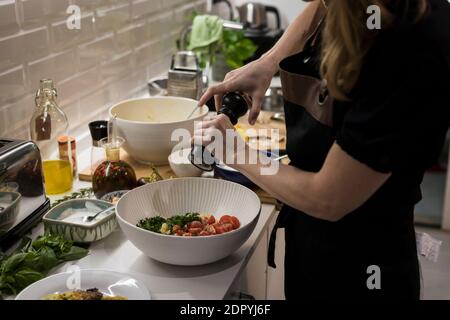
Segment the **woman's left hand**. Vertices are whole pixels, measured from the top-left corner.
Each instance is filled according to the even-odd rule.
[[[194,134],[193,140],[194,144],[200,144],[212,147],[214,152],[215,158],[226,164],[231,164],[236,158],[239,153],[244,152],[247,146],[245,142],[237,132],[227,116],[222,114],[211,116],[205,117],[203,121],[195,123]]]

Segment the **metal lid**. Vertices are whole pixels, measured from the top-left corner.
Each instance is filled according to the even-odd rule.
[[[197,57],[194,52],[190,51],[179,51],[172,56],[171,69],[176,70],[185,70],[196,71],[200,70],[198,61]]]
[[[99,141],[104,138],[107,137],[108,133],[108,121],[104,120],[100,120],[98,121],[94,121],[89,123],[89,128],[91,135],[92,139],[94,143]]]

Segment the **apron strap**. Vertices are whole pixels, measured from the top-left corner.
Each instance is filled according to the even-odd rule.
[[[325,18],[325,16],[321,18],[321,19],[315,28],[313,32],[307,39],[304,46],[303,51],[307,50],[313,47],[318,35],[320,32],[322,28]]]
[[[280,228],[284,228],[287,224],[287,220],[289,216],[289,211],[287,206],[285,205],[279,213],[274,226],[271,232],[269,240],[268,251],[267,261],[269,266],[273,268],[276,268],[275,259],[275,247],[276,243],[277,231]]]

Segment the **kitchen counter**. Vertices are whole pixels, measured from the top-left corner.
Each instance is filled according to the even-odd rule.
[[[259,220],[251,236],[240,249],[227,258],[211,264],[200,266],[177,266],[161,263],[146,256],[133,245],[125,236],[123,232],[119,229],[106,238],[90,245],[90,252],[88,256],[80,260],[66,263],[53,270],[50,275],[70,270],[77,267],[83,269],[106,269],[125,273],[143,282],[147,287],[153,299],[223,299],[234,290],[233,285],[238,282],[255,250],[259,244],[267,240],[267,230],[276,213],[275,205],[263,204]],[[87,129],[82,135],[77,137],[77,144],[79,148],[77,152],[78,168],[86,168],[90,163],[90,136]],[[91,183],[75,180],[73,189],[67,194],[85,187],[90,187]],[[33,229],[32,238],[44,233],[43,223]],[[51,201],[61,198],[66,194],[55,196],[49,196]],[[262,259],[265,264],[265,252]]]
[[[235,282],[240,276],[260,241],[266,241],[265,231],[276,212],[275,206],[263,204],[259,220],[252,235],[240,249],[227,258],[211,264],[200,266],[174,266],[158,262],[146,256],[133,245],[125,236],[123,232],[119,229],[106,238],[91,244],[89,255],[81,260],[66,263],[53,270],[52,274],[67,271],[74,267],[85,269],[106,269],[126,273],[143,282],[147,287],[153,299],[222,299],[226,297]],[[82,165],[87,163],[89,153],[88,150],[79,154],[78,160]],[[75,181],[74,190],[90,186],[87,182]],[[33,230],[33,237],[43,233],[43,227],[42,223]],[[51,196],[51,201],[63,196]]]

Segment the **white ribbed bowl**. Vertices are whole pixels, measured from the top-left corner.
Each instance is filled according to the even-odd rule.
[[[249,189],[233,182],[208,178],[178,178],[151,183],[130,191],[119,200],[116,210],[117,219],[121,228],[129,240],[140,250],[149,257],[162,262],[177,265],[200,265],[210,263],[226,257],[236,251],[249,237],[253,231],[259,218],[261,203],[257,195]],[[167,217],[188,212],[212,213],[217,219],[226,214],[237,216],[241,223],[240,228],[220,235],[201,237],[184,237],[165,235],[145,230],[136,226],[141,219],[159,215]]]

